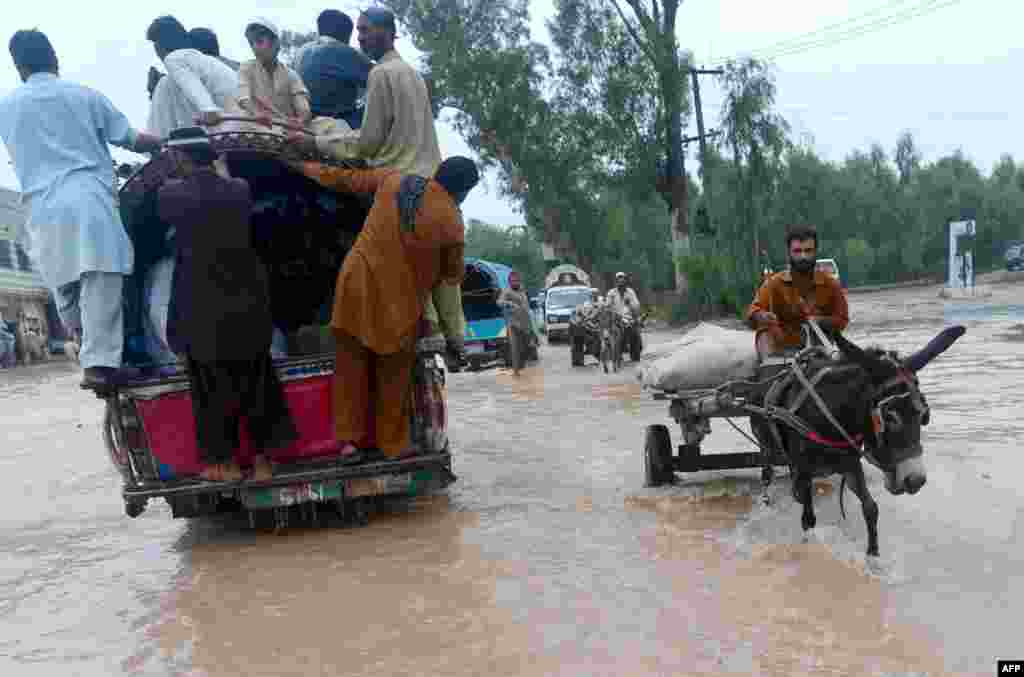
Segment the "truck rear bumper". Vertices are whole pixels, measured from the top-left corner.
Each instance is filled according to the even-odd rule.
[[[122,493],[126,502],[143,502],[156,498],[210,494],[235,495],[248,505],[245,494],[251,492],[266,494],[281,489],[295,489],[304,485],[331,483],[341,487],[341,498],[410,492],[402,482],[390,482],[395,490],[390,492],[388,478],[403,475],[420,475],[423,480],[427,474],[435,475],[445,486],[456,479],[450,470],[451,454],[446,452],[356,465],[340,465],[335,462],[327,462],[279,466],[271,480],[260,482],[245,480],[234,482],[210,482],[195,477],[162,482],[149,482],[124,488]],[[325,500],[339,496],[311,496],[306,500]],[[301,499],[289,503],[307,502]]]

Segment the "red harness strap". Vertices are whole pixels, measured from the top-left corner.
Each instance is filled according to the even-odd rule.
[[[861,434],[854,435],[853,439],[857,446],[852,446],[845,440],[833,440],[822,437],[813,431],[811,431],[805,436],[814,443],[834,448],[860,448],[864,438]]]

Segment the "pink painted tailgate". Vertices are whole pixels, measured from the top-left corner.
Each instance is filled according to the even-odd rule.
[[[197,445],[190,393],[186,391],[169,393],[152,400],[138,400],[137,405],[149,446],[157,460],[172,469],[175,474],[185,475],[199,473],[206,465],[201,461]],[[330,455],[339,449],[334,437],[333,418],[331,407],[332,375],[320,375],[283,383],[286,400],[299,433],[299,439],[287,449],[273,451],[268,454],[275,462]],[[240,446],[236,459],[245,466],[256,451],[251,445],[243,418],[240,434]]]

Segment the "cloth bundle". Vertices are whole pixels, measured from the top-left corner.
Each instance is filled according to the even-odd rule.
[[[754,378],[759,361],[753,332],[728,329],[710,323],[701,323],[679,340],[661,347],[655,351],[653,361],[638,368],[637,376],[645,388],[673,391],[677,390],[714,387],[731,380]]]

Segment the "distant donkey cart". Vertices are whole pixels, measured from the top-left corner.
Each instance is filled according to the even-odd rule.
[[[831,339],[811,321],[804,326],[804,347],[790,355],[763,360],[753,381],[729,381],[716,388],[656,392],[653,399],[669,401],[669,416],[681,427],[682,443],[674,455],[669,430],[664,424],[647,426],[644,453],[645,480],[649,487],[674,482],[676,472],[762,467],[762,482],[765,490],[774,477],[774,466],[790,466],[794,498],[803,505],[802,524],[804,531],[814,528],[816,521],[812,501],[812,479],[835,474],[841,474],[840,505],[847,481],[860,500],[868,532],[867,555],[878,556],[878,507],[868,490],[861,459],[865,459],[884,473],[886,489],[892,494],[916,494],[926,482],[920,427],[929,424],[930,411],[915,374],[947,349],[965,333],[964,326],[947,327],[920,350],[905,358],[884,348],[860,348],[839,334]],[[710,418],[750,418],[758,452],[701,455],[701,440],[710,433]]]

